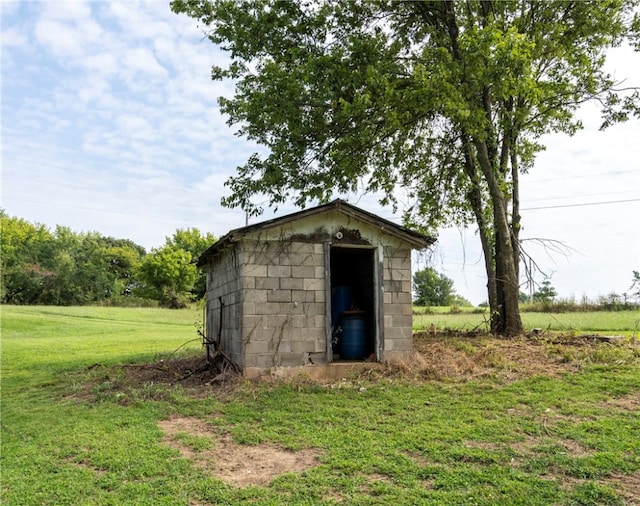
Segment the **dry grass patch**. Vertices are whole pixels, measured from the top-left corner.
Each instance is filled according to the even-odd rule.
[[[281,474],[300,472],[318,465],[318,452],[313,450],[289,451],[270,445],[247,446],[235,443],[229,435],[216,433],[214,429],[199,419],[191,417],[177,417],[159,422],[159,426],[165,435],[165,444],[179,451],[181,455],[209,473],[214,477],[234,486],[243,487],[254,485],[265,485]],[[183,435],[199,438],[208,438],[212,440],[212,448],[195,449]]]
[[[463,382],[484,377],[494,377],[506,382],[512,382],[535,375],[541,375],[553,377],[568,372],[577,372],[584,365],[580,359],[570,360],[545,342],[533,340],[524,336],[517,339],[507,340],[486,336],[471,336],[457,335],[453,337],[444,335],[435,335],[428,333],[414,333],[414,354],[408,359],[389,365],[382,374],[386,376],[400,376],[415,380],[429,380]]]

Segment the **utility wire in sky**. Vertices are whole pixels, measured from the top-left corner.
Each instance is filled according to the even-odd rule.
[[[603,173],[581,174],[577,174],[573,175],[554,178],[543,179],[533,180],[528,180],[524,177],[521,181],[521,184],[530,183],[538,183],[556,181],[570,179],[583,178],[605,176],[621,174],[637,172],[640,176],[640,171],[637,169],[630,169],[628,170],[623,170],[607,172]]]
[[[596,202],[573,204],[569,204],[553,206],[548,206],[529,208],[521,208],[520,211],[526,211],[547,209],[564,208],[575,207],[592,206],[610,204],[615,204],[632,202],[636,202],[640,201],[640,199],[629,199],[625,200],[608,201],[600,202]]]
[[[559,196],[550,197],[533,199],[526,199],[527,203],[544,201],[553,200],[563,200],[575,198],[579,198],[599,196],[607,195],[635,193],[640,192],[640,188],[636,189],[623,191],[607,192],[588,194],[579,194]],[[525,199],[520,198],[524,201]]]

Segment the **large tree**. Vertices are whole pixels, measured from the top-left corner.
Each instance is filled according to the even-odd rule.
[[[624,120],[631,111],[637,111],[638,93],[623,94],[603,67],[606,50],[628,39],[636,41],[640,25],[633,0],[590,1],[486,0],[448,1],[332,0],[174,0],[172,9],[198,19],[210,40],[229,52],[226,67],[214,66],[212,78],[235,80],[235,96],[220,99],[221,109],[239,129],[239,133],[265,147],[265,155],[254,153],[227,183],[232,193],[222,201],[227,206],[239,206],[251,213],[262,212],[251,200],[256,195],[274,205],[289,200],[303,207],[309,200],[326,201],[338,193],[365,190],[382,194],[382,203],[394,203],[400,187],[414,203],[405,213],[406,222],[431,232],[443,224],[476,222],[484,254],[493,332],[514,336],[523,329],[518,307],[520,246],[519,174],[529,168],[540,146],[536,141],[547,132],[575,132],[581,125],[574,114],[583,101],[598,100],[603,104],[604,124]]]
[[[205,295],[206,287],[206,274],[196,268],[195,262],[204,251],[215,242],[215,237],[210,233],[202,234],[196,227],[187,229],[177,229],[173,236],[165,238],[165,244],[161,248],[155,249],[143,258],[139,271],[139,276],[143,286],[138,288],[137,293],[145,297],[159,300],[162,305],[175,308],[183,307],[193,299],[200,299]]]
[[[439,273],[431,267],[427,267],[414,273],[413,278],[414,304],[422,306],[447,306],[454,303],[456,295],[453,287],[454,283],[453,280],[444,275]]]

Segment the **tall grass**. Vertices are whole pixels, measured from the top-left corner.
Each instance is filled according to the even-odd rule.
[[[522,312],[521,317],[526,331],[536,328],[560,332],[569,332],[611,334],[630,336],[640,336],[640,310],[620,311],[572,312],[564,313]],[[453,314],[443,309],[439,312],[420,313],[420,309],[414,311],[413,322],[413,331],[440,329],[471,330],[477,329],[485,331],[489,331],[489,310],[480,312],[470,309]]]

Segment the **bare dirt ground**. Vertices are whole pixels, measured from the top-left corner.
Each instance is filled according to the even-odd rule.
[[[229,435],[220,433],[199,419],[191,417],[176,417],[159,422],[159,426],[165,435],[165,444],[179,451],[182,457],[190,459],[194,464],[208,472],[213,476],[230,484],[240,487],[252,485],[263,485],[280,475],[291,472],[299,473],[318,464],[318,452],[310,450],[292,452],[270,445],[251,446],[234,443]],[[182,434],[211,441],[210,447],[198,450],[188,443],[188,439],[181,438]]]

